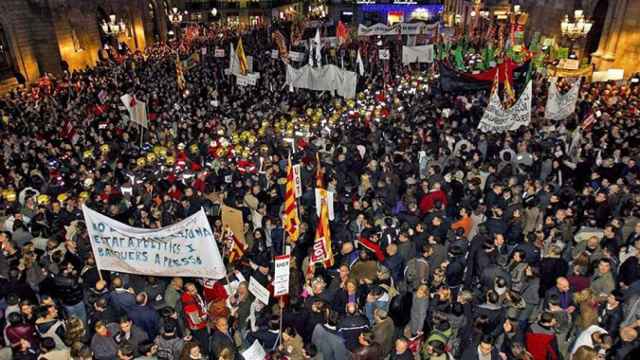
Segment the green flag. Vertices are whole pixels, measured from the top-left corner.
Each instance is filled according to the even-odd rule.
[[[454,59],[456,67],[460,70],[463,70],[465,67],[462,47],[459,45],[455,48],[454,55]]]

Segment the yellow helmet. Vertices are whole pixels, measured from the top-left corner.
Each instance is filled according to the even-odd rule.
[[[233,144],[237,144],[241,141],[240,136],[238,133],[234,132],[231,137],[231,141]]]
[[[216,152],[216,156],[218,157],[222,157],[224,155],[225,151],[225,149],[221,147],[217,148]]]
[[[140,167],[144,167],[146,165],[146,161],[144,157],[141,157],[137,159],[136,164]]]
[[[63,202],[67,200],[69,196],[67,193],[62,193],[57,196],[57,200],[60,202]]]
[[[167,148],[162,146],[161,146],[158,151],[160,153],[156,153],[156,156],[161,157],[165,157],[167,154]]]
[[[85,191],[84,191],[79,194],[79,199],[82,200],[87,200],[90,196],[89,192]]]
[[[195,143],[190,146],[190,150],[192,154],[197,154],[199,152],[199,148],[197,144],[196,145]]]
[[[151,152],[146,155],[146,159],[148,163],[152,163],[156,161],[157,158],[155,153]]]
[[[9,202],[15,202],[16,200],[16,194],[14,190],[8,189],[3,192],[3,194],[4,198]]]
[[[173,156],[167,156],[165,160],[166,165],[171,166],[173,166],[175,163],[175,157]]]
[[[93,151],[91,150],[85,150],[83,153],[83,158],[86,159],[93,158]]]
[[[36,201],[38,205],[48,205],[50,201],[50,197],[48,195],[44,194],[41,194],[36,197]]]
[[[157,146],[154,146],[152,150],[155,155],[157,156],[161,156],[160,152],[161,150],[161,146],[159,145],[155,145]]]
[[[110,150],[110,146],[108,144],[104,144],[100,146],[100,151],[103,153],[108,153]]]

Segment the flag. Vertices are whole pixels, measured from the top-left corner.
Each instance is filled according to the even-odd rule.
[[[363,76],[364,74],[364,66],[360,51],[358,48],[357,55],[357,60],[356,60],[358,68],[358,72],[360,76]]]
[[[316,66],[320,66],[322,65],[321,60],[321,49],[322,47],[320,33],[319,27],[317,30],[316,28],[316,33],[314,38],[315,46],[315,52]]]
[[[505,91],[505,102],[507,107],[511,106],[515,101],[515,95],[508,77],[505,77],[504,87]]]
[[[349,33],[348,29],[347,28],[341,20],[340,19],[336,27],[336,36],[338,39],[340,44],[344,44],[348,41]]]
[[[288,235],[291,242],[297,241],[299,234],[299,228],[298,226],[300,222],[298,214],[297,204],[295,194],[295,184],[293,168],[290,157],[288,163],[285,195],[284,216],[284,223],[283,221],[284,228]]]
[[[186,81],[184,75],[182,64],[182,62],[181,62],[178,54],[176,54],[176,81],[178,89],[182,91],[186,89]]]
[[[320,162],[319,153],[316,153],[316,163],[317,161],[316,168],[316,188],[323,189],[324,189],[324,176],[321,164]]]
[[[248,71],[248,64],[243,47],[242,43],[242,39],[243,38],[239,37],[238,44],[236,50],[236,54],[238,58],[239,67],[241,75],[246,75]]]
[[[464,61],[464,59],[462,47],[459,43],[458,45],[454,51],[454,59],[455,65],[457,69],[462,70],[465,68]]]
[[[244,256],[248,245],[245,244],[236,237],[234,233],[229,226],[226,226],[225,229],[226,234],[225,239],[225,248],[229,264],[232,264],[239,259]]]
[[[131,108],[135,108],[137,103],[137,100],[134,94],[131,98],[130,105]]]
[[[323,198],[321,201],[321,210],[316,227],[315,237],[311,259],[311,263],[317,263],[321,262],[327,268],[333,266],[333,259],[331,239],[329,224],[329,219],[327,199]]]
[[[590,131],[591,128],[596,122],[597,121],[594,113],[592,112],[589,116],[585,118],[581,125],[581,128],[585,131]]]

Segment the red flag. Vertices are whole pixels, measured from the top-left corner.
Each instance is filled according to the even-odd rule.
[[[137,101],[135,96],[134,94],[131,98],[130,105],[131,108],[135,108],[137,104]]]
[[[347,28],[342,21],[339,21],[336,27],[336,35],[341,45],[347,42],[349,37],[349,32]]]

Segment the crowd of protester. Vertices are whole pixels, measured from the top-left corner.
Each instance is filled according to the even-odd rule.
[[[270,56],[272,45],[267,29],[255,28],[243,34],[244,47],[260,77],[256,86],[240,87],[227,72],[228,58],[214,57],[216,47],[226,49],[238,38],[231,29],[148,47],[144,53],[111,49],[95,67],[49,77],[31,89],[17,89],[0,100],[2,148],[0,165],[1,211],[0,297],[1,359],[212,359],[242,359],[241,352],[258,340],[271,359],[461,359],[466,360],[635,359],[640,357],[640,246],[639,87],[632,83],[583,83],[575,114],[560,122],[543,119],[547,79],[535,75],[531,126],[501,134],[483,134],[476,128],[488,100],[487,92],[443,93],[431,68],[404,67],[392,61],[387,74],[365,56],[367,73],[360,78],[357,100],[344,100],[328,94],[284,87],[284,65]],[[273,274],[273,258],[289,244],[292,255],[289,296],[265,304],[254,298],[244,280],[227,292],[225,279],[160,278],[97,270],[81,210],[83,204],[134,227],[157,228],[175,223],[204,208],[226,259],[220,209],[223,204],[243,210],[246,250],[242,258],[227,265],[230,279],[253,277],[269,289]],[[317,172],[334,196],[335,219],[330,223],[335,265],[309,264],[317,219],[314,194]],[[301,233],[297,243],[287,243],[281,221],[287,156],[302,164]],[[148,104],[149,125],[146,130],[126,122],[119,98],[128,93]],[[176,86],[176,50],[184,60],[194,51],[203,54],[199,63],[185,72],[186,90]],[[296,138],[296,153],[285,139],[295,131],[308,131],[304,138]],[[349,67],[356,63],[352,53],[346,52]]]

